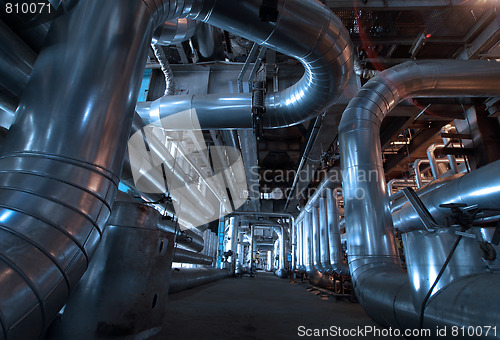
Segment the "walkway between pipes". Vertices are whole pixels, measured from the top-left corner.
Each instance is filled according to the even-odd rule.
[[[327,328],[334,326],[345,328],[354,328],[367,326],[380,327],[366,315],[359,304],[336,298],[316,290],[310,290],[311,286],[305,282],[289,283],[288,279],[280,279],[271,273],[259,272],[255,277],[229,278],[169,296],[164,329],[155,339],[215,339],[219,340],[232,339],[300,339],[298,327],[303,326],[308,329]],[[363,339],[377,339],[368,336]]]

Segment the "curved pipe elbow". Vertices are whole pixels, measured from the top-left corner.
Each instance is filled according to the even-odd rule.
[[[192,38],[196,34],[200,27],[201,23],[197,21],[183,18],[178,18],[180,19],[166,21],[161,25],[157,28],[153,35],[152,43],[154,44],[166,46],[179,44]]]
[[[298,124],[325,112],[340,95],[346,86],[353,72],[353,49],[349,34],[338,17],[323,5],[313,1],[293,0],[278,0],[279,17],[275,23],[261,21],[259,17],[259,4],[254,1],[245,1],[221,0],[216,2],[210,1],[205,2],[198,12],[190,16],[258,43],[299,60],[305,68],[304,76],[294,85],[266,98],[266,111],[263,117],[265,128],[279,128]],[[213,128],[252,128],[252,106],[251,93],[237,95],[212,95],[160,98],[151,105],[150,114],[140,116],[149,124],[175,113],[191,109],[195,110],[202,129]],[[230,121],[220,120],[215,113],[221,110],[232,113],[223,115]],[[145,111],[139,107],[138,111]],[[245,6],[245,11],[240,10]]]

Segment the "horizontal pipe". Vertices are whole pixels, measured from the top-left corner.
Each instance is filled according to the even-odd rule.
[[[209,268],[183,268],[179,269],[173,269],[171,273],[170,279],[169,294],[175,293],[192,288],[225,278],[229,276],[229,272],[223,269]]]
[[[452,176],[444,177],[440,178],[429,183],[424,186],[415,192],[420,196],[424,195],[428,193],[441,187],[449,182],[461,177],[464,174],[457,174]],[[401,208],[405,204],[409,201],[407,199],[402,190],[390,196],[390,201],[392,201],[391,210],[393,213]]]
[[[353,50],[349,34],[340,20],[333,12],[317,1],[309,0],[277,0],[278,18],[270,22],[262,21],[259,15],[262,1],[251,0],[243,1],[225,0],[211,1],[204,2],[198,13],[189,16],[220,28],[297,59],[303,64],[305,71],[300,81],[291,87],[268,95],[265,100],[266,111],[263,117],[265,128],[284,127],[300,123],[325,112],[341,94],[353,72]],[[252,94],[201,95],[165,96],[153,102],[138,104],[137,110],[147,125],[179,112],[190,112],[187,117],[192,119],[195,113],[202,129],[211,129],[252,128]],[[218,112],[224,112],[223,118]]]
[[[176,235],[176,242],[180,244],[184,247],[190,250],[197,252],[201,252],[204,248],[204,242],[203,238],[192,230],[179,230],[179,228],[175,222],[171,220],[164,219],[160,219],[157,225],[158,229],[162,230],[166,232],[172,233]]]
[[[179,248],[175,248],[174,253],[173,262],[190,264],[207,265],[212,265],[213,261],[212,257],[191,251]]]
[[[486,216],[491,215],[498,215],[500,208],[498,204],[500,200],[500,179],[498,175],[500,172],[500,160],[490,164],[449,182],[445,185],[426,194],[421,195],[420,198],[426,207],[439,225],[445,226],[453,223],[448,223],[448,220],[451,216],[452,211],[448,208],[441,208],[440,205],[453,203],[464,204],[467,206],[477,205],[478,208],[484,212]],[[394,227],[399,229],[402,232],[425,229],[418,215],[410,204],[406,203],[402,208],[393,214]]]

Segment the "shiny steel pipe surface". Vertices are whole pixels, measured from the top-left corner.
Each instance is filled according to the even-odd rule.
[[[98,245],[116,194],[125,151],[152,33],[152,16],[143,1],[131,0],[107,1],[88,0],[80,2],[74,10],[58,18],[52,25],[45,47],[38,58],[18,109],[16,118],[2,147],[0,159],[0,214],[2,221],[0,231],[2,241],[0,253],[0,339],[37,339],[63,306],[69,294],[85,271]]]
[[[122,338],[137,337],[143,332],[162,327],[167,300],[166,285],[168,286],[175,235],[158,230],[156,226],[159,215],[155,209],[136,202],[123,201],[120,196],[113,206],[111,216],[108,221],[102,240],[88,269],[65,306],[63,318],[58,318],[50,327],[46,340],[63,340],[76,338],[85,339],[106,339],[110,331],[119,331]]]
[[[2,21],[0,20],[0,48],[0,88],[4,91],[8,91],[18,98],[20,98],[28,82],[29,77],[33,69],[37,56],[35,52],[20,38]]]
[[[446,177],[443,177],[437,180],[435,180],[427,184],[416,191],[416,192],[420,197],[428,193],[441,187],[449,182],[459,178],[465,174],[458,174],[450,176]],[[396,193],[390,197],[391,205],[391,212],[393,213],[398,210],[408,202],[407,198],[404,195],[402,191]]]
[[[194,20],[183,18],[178,18],[180,19],[170,20],[165,22],[156,29],[153,35],[152,43],[156,45],[162,45],[166,46],[179,44],[190,39],[195,35],[199,28],[201,24],[200,22]]]
[[[468,206],[477,205],[479,209],[484,211],[486,216],[491,215],[498,215],[500,196],[500,179],[498,175],[500,172],[500,160],[473,171],[447,183],[441,187],[426,194],[421,195],[420,198],[438,224],[443,226],[447,225],[447,220],[451,215],[451,209],[447,208],[442,208],[438,205],[444,204],[455,203],[465,204]],[[414,230],[420,230],[424,228],[422,223],[418,215],[414,210],[410,203],[406,203],[402,208],[393,214],[394,227],[403,232]]]
[[[419,313],[425,297],[434,283],[438,274],[450,253],[452,247],[458,236],[451,230],[441,230],[436,232],[416,231],[403,234],[404,247],[408,274],[414,283],[411,287],[412,298],[414,307],[417,313]],[[443,276],[439,280],[432,293],[431,298],[440,290],[455,280],[467,276],[484,273],[488,271],[486,264],[482,259],[480,248],[476,239],[463,237],[460,242],[447,266]]]
[[[310,281],[315,285],[327,288],[331,288],[333,286],[333,282],[324,275],[315,267],[314,262],[314,216],[313,210],[309,211],[304,210],[304,240],[305,254],[304,259],[305,263],[306,273]]]
[[[207,0],[193,2],[197,10],[191,11],[188,18],[197,19],[295,58],[301,62],[305,69],[304,75],[298,83],[275,94],[269,94],[266,98],[266,112],[264,116],[264,126],[268,128],[284,127],[303,122],[326,111],[343,91],[353,71],[353,50],[349,35],[341,21],[327,8],[317,0],[278,0],[279,15],[276,22],[263,22],[258,15],[262,1],[256,0],[235,1],[231,0]],[[229,94],[219,95],[198,95],[163,97],[152,103],[139,104],[136,109],[147,124],[179,112],[194,109],[203,129],[252,128],[251,94]],[[225,112],[224,116],[217,115],[216,112]]]
[[[380,125],[385,116],[401,101],[409,97],[496,96],[500,91],[500,68],[496,62],[478,61],[447,61],[408,62],[387,70],[369,81],[351,101],[344,112],[339,128],[339,134],[342,171],[344,172],[343,185],[345,202],[345,224],[348,238],[349,264],[351,275],[358,298],[368,314],[383,325],[390,326],[415,328],[415,314],[409,298],[409,281],[407,275],[401,268],[397,251],[384,174],[380,138]],[[441,305],[436,301],[436,309]],[[444,318],[442,323],[449,324]],[[453,303],[460,304],[460,300]]]

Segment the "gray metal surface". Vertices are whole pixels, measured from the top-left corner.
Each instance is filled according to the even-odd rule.
[[[165,22],[156,29],[153,35],[152,43],[159,45],[175,45],[183,42],[188,40],[194,36],[202,23],[196,22],[198,21],[182,18],[178,18],[180,19],[170,20]]]
[[[338,97],[346,85],[353,71],[352,45],[347,31],[340,20],[328,9],[318,2],[309,0],[278,0],[279,19],[275,22],[262,22],[259,17],[260,1],[255,0],[235,1],[231,0],[205,1],[199,11],[192,11],[190,17],[195,18],[290,56],[296,58],[304,65],[305,71],[303,78],[296,84],[291,87],[266,97],[266,112],[264,116],[264,123],[267,128],[288,126],[299,123],[324,112]],[[165,117],[186,110],[195,109],[202,128],[252,128],[251,101],[251,94],[228,94],[224,96],[216,95],[192,95],[174,98],[164,97],[152,103],[139,104],[137,110],[148,125],[159,117]],[[225,112],[224,116],[213,113]]]
[[[452,230],[442,230],[436,232],[430,233],[422,231],[416,231],[404,234],[403,238],[408,274],[412,282],[412,299],[415,310],[419,313],[425,297],[429,291],[448,256],[454,243],[458,237]],[[453,281],[463,277],[475,274],[486,273],[488,268],[482,259],[479,245],[476,239],[464,237],[460,240],[459,245],[456,250],[443,275],[438,282],[432,293],[431,298],[441,289]]]
[[[447,61],[408,62],[389,69],[369,81],[351,102],[343,115],[339,129],[341,162],[344,173],[343,183],[345,203],[345,222],[348,242],[350,270],[357,296],[368,314],[377,321],[388,326],[415,328],[415,314],[408,295],[409,283],[407,275],[401,268],[397,251],[384,174],[380,138],[380,124],[389,111],[407,97],[444,96],[492,96],[500,93],[500,68],[496,62],[478,61]],[[451,304],[457,309],[462,302],[458,300]],[[435,308],[451,308],[436,303]],[[443,318],[441,323],[450,324],[449,319]]]
[[[4,22],[0,20],[0,40],[3,44],[0,44],[0,89],[2,93],[0,105],[4,110],[9,109],[9,113],[14,113],[17,107],[18,99],[22,94],[26,86],[36,60],[36,53],[9,28]],[[15,99],[14,112],[9,107],[8,102],[5,103],[4,94],[5,92],[10,94]],[[9,128],[9,124],[5,124],[4,128]]]
[[[39,56],[22,98],[15,122],[11,128],[1,150],[0,169],[0,213],[2,217],[0,260],[0,339],[30,339],[39,337],[64,304],[69,294],[85,271],[97,247],[115,197],[130,127],[152,33],[151,15],[143,2],[129,0],[107,1],[88,0],[80,2],[73,11],[58,18],[52,25],[45,47]],[[113,25],[109,24],[109,15],[113,15]]]
[[[154,209],[141,204],[128,202],[115,202],[109,222],[103,234],[103,238],[87,271],[67,302],[63,315],[51,326],[46,339],[54,340],[79,339],[107,339],[114,338],[127,339],[146,338],[159,332],[162,328],[168,293],[169,275],[171,269],[174,240],[173,234],[166,233],[156,228],[158,212]]]

